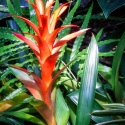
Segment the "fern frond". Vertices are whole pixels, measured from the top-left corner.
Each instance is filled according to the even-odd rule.
[[[0,56],[5,56],[3,55],[8,54],[16,52],[18,50],[28,48],[28,45],[23,45],[22,47],[22,42],[16,42],[18,43],[14,43],[6,46],[0,47],[2,53],[0,53]],[[17,45],[18,47],[19,48],[16,47]]]
[[[12,84],[18,81],[18,79],[17,78],[13,78],[13,79],[8,80],[10,81],[5,82],[5,83],[0,89],[0,93],[5,89],[7,88]]]
[[[75,39],[75,40],[72,50],[70,57],[70,61],[74,59],[79,51],[81,45],[84,37],[86,35],[82,35],[78,37]],[[87,28],[91,15],[93,7],[93,2],[89,9],[86,15],[83,23],[81,27],[81,29]]]
[[[22,67],[27,64],[32,63],[37,61],[37,59],[33,58],[32,59],[30,58],[31,59],[24,61],[26,62],[20,63],[16,63],[15,65]]]
[[[98,44],[98,46],[102,46],[108,44],[115,42],[119,42],[121,40],[119,39],[107,39],[109,40],[100,41]]]
[[[4,98],[2,101],[10,100],[17,96],[23,92],[27,91],[26,90],[24,86],[21,86],[21,87],[17,89]]]
[[[20,15],[23,15],[21,13],[20,0],[14,0],[13,2],[13,6],[16,12]]]
[[[28,4],[29,8],[29,12],[30,20],[31,21],[35,24],[37,25],[38,23],[38,21],[36,17],[36,14],[32,6],[30,5],[32,4]],[[34,31],[30,26],[30,33],[34,33]],[[34,1],[35,0],[31,0],[29,1],[33,3]]]
[[[27,33],[29,30],[25,22],[17,18],[13,17],[16,22],[20,28],[22,32],[23,32]],[[9,1],[11,0],[7,0],[7,4],[9,9],[9,13],[12,15],[19,15],[19,14],[14,8],[11,2]],[[20,14],[20,16],[21,16],[21,15]]]
[[[80,0],[77,0],[76,4],[74,6],[68,14],[67,16],[64,20],[62,25],[72,24],[71,23],[71,22],[73,19],[73,17],[80,4]],[[58,39],[59,39],[68,34],[69,34],[70,30],[70,28],[67,28],[65,29],[58,34]],[[63,57],[63,56],[65,52],[66,44],[61,48],[62,53],[61,51],[60,58]]]
[[[71,24],[71,22],[73,19],[73,17],[75,13],[79,6],[80,2],[80,0],[77,0],[76,4],[74,6],[68,14],[64,20],[62,25],[64,25]],[[70,32],[70,28],[67,28],[65,29],[59,33],[58,38],[59,39],[63,37],[69,33]]]

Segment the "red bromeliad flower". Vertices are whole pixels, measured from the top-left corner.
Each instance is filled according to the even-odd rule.
[[[51,97],[51,93],[53,84],[55,79],[54,78],[52,74],[53,74],[54,69],[57,59],[59,55],[59,51],[62,46],[70,40],[84,33],[88,29],[84,29],[70,34],[65,36],[59,40],[57,39],[56,38],[59,32],[65,28],[70,27],[78,27],[75,25],[66,25],[55,29],[56,24],[61,15],[67,8],[69,3],[64,4],[62,5],[51,14],[51,8],[54,2],[53,0],[48,0],[45,7],[44,4],[42,0],[35,0],[35,4],[30,2],[27,0],[32,6],[34,9],[36,13],[36,16],[38,20],[38,26],[29,20],[25,18],[20,16],[16,16],[16,17],[21,19],[24,21],[34,30],[35,34],[28,34],[30,35],[35,39],[36,43],[22,35],[18,33],[13,32],[14,35],[26,43],[32,50],[36,56],[40,65],[41,71],[41,78],[40,78],[34,74],[32,74],[28,71],[26,69],[14,66],[14,67],[32,75],[34,79],[34,81],[31,81],[28,83],[25,81],[21,79],[20,80],[26,87],[31,93],[34,97],[35,98],[39,100],[44,102],[49,108],[53,115],[53,103]],[[47,113],[42,113],[39,111],[45,119],[49,125],[54,125],[56,124],[55,120],[52,124],[52,121],[48,121],[45,114]]]

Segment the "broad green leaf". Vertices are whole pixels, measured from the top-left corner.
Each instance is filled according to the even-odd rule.
[[[76,111],[78,103],[79,90],[78,90],[76,91],[75,91],[68,95],[67,102],[70,109],[70,116],[72,123],[72,125],[75,125],[76,119]],[[96,91],[95,98],[96,98],[93,105],[93,110],[104,110],[103,105],[104,104],[106,104],[104,103],[109,101],[102,95],[98,95],[98,94]],[[106,121],[112,120],[112,117],[106,116],[102,117],[92,116],[92,118],[91,119],[96,122],[98,123]],[[98,99],[100,100],[97,100]]]
[[[30,122],[35,123],[39,125],[44,125],[46,124],[41,121],[41,120],[34,116],[27,113],[17,111],[11,112],[13,111],[9,112],[3,112],[4,115],[8,115],[11,116],[25,120]]]
[[[111,120],[113,120],[112,116],[102,116],[104,117],[98,116],[100,117],[91,115],[91,119],[97,123],[100,123],[106,121],[104,122]],[[105,109],[101,106],[103,105],[99,105],[101,104],[99,103],[95,100],[94,102],[94,106],[93,111],[99,110],[100,110],[100,111]],[[104,102],[103,101],[103,103],[104,103]]]
[[[56,117],[57,125],[66,125],[68,121],[69,117],[69,109],[67,105],[61,92],[59,88],[57,88],[56,93]]]
[[[22,93],[25,92],[25,88],[26,87],[22,86],[21,87],[17,89],[11,93],[6,97],[1,101],[3,101],[10,100]],[[17,99],[16,101],[18,101]]]
[[[76,113],[73,111],[74,110],[70,108],[70,116],[72,124],[73,125],[75,125],[76,121]]]
[[[16,119],[16,120],[13,118],[12,118],[5,116],[0,116],[0,122],[1,122],[3,123],[1,124],[6,123],[10,125],[24,125],[24,123],[19,121],[19,120]],[[1,115],[1,114],[0,113],[0,115]]]
[[[91,116],[90,115],[92,111],[93,107],[94,100],[95,96],[95,89],[97,78],[98,70],[97,66],[98,68],[98,48],[94,35],[93,35],[91,39],[91,42],[88,49],[88,54],[86,58],[83,72],[81,83],[79,95],[79,97],[77,111],[76,125],[89,125],[90,123]]]
[[[123,96],[123,91],[125,91],[125,89],[122,85],[118,79],[119,75],[119,71],[120,63],[122,58],[123,52],[124,54],[125,44],[125,32],[124,32],[119,43],[118,44],[115,55],[114,55],[112,67],[112,80],[111,78],[112,82],[112,86],[115,94],[115,97],[118,102],[122,102],[123,97],[124,95]]]
[[[125,4],[125,0],[97,0],[100,6],[103,11],[104,14],[107,19],[109,15],[114,11],[120,7],[123,6],[124,2]]]
[[[117,123],[114,125],[119,125],[122,124],[122,125],[125,124],[125,119],[122,119],[118,120],[113,120],[105,122],[102,122],[94,125],[111,125],[109,124],[113,125],[115,124],[112,123]]]
[[[14,97],[12,98],[11,96],[12,99],[11,100],[7,100],[3,101],[1,99],[0,106],[0,112],[2,112],[10,108],[15,105],[20,104],[18,103],[24,102],[22,101],[29,97],[29,95],[25,93],[21,93],[21,94]],[[9,96],[10,96],[10,95],[9,94]]]
[[[99,73],[107,82],[111,84],[111,78],[112,68],[109,67],[101,64],[99,64],[98,69]]]
[[[125,110],[121,109],[110,109],[108,110],[96,110],[92,112],[92,115],[97,116],[124,116],[125,114]]]
[[[67,103],[70,110],[70,117],[72,125],[75,125],[76,123],[76,112],[78,103],[78,99],[79,91],[77,90],[75,91],[71,92],[73,93],[68,94],[67,98],[65,99],[67,99]]]
[[[109,104],[102,104],[108,108],[115,109],[121,109],[125,110],[125,105],[121,103],[113,103]]]

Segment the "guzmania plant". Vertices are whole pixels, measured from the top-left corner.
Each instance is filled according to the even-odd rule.
[[[26,33],[33,38],[35,39],[33,40],[27,38],[23,35],[15,32],[13,32],[13,34],[28,45],[34,53],[39,63],[40,68],[41,72],[41,78],[34,74],[24,68],[19,67],[14,65],[10,68],[13,73],[24,85],[30,92],[34,97],[35,99],[40,101],[43,103],[39,104],[41,105],[35,106],[36,110],[40,113],[47,123],[49,125],[56,125],[55,111],[55,107],[56,101],[54,96],[56,92],[56,88],[55,81],[57,77],[61,72],[62,70],[58,72],[57,73],[57,74],[53,76],[54,69],[58,58],[60,53],[59,51],[62,46],[72,39],[86,32],[88,30],[86,29],[80,30],[65,36],[63,38],[59,39],[57,37],[59,32],[65,28],[74,27],[79,27],[75,25],[67,25],[56,28],[57,21],[58,21],[60,17],[65,11],[68,7],[69,3],[62,4],[61,6],[52,12],[52,8],[54,3],[54,0],[48,0],[45,5],[42,0],[37,0],[33,3],[28,0],[29,4],[34,8],[38,22],[38,25],[36,25],[28,19],[21,16],[11,15],[22,20],[28,24],[34,31],[33,35],[30,33]],[[31,76],[32,76],[32,80],[27,79],[23,79],[23,78],[18,76],[18,74],[15,74],[15,70],[20,70]]]

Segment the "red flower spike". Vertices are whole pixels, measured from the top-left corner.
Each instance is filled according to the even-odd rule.
[[[43,41],[41,41],[39,46],[40,50],[40,54],[41,64],[39,65],[42,65],[47,58],[51,55],[51,52],[48,45],[45,40]]]
[[[52,75],[56,62],[56,61],[58,57],[59,53],[56,53],[52,55],[47,58],[41,68],[42,68],[42,80],[46,85],[47,87],[50,86],[51,81],[52,79]]]
[[[49,32],[48,27],[49,29],[48,24],[48,17],[46,15],[42,15],[39,17],[41,17],[43,28],[41,32],[40,31],[42,39],[46,40],[47,36],[48,38]]]
[[[54,110],[55,106],[52,104],[54,103],[51,96],[53,84],[58,76],[67,66],[66,66],[62,69],[53,77],[53,73],[59,53],[59,49],[66,43],[72,39],[82,34],[88,30],[88,29],[78,31],[70,34],[64,37],[59,40],[56,39],[56,37],[61,30],[68,27],[77,27],[74,25],[66,25],[55,29],[56,24],[61,15],[67,8],[69,3],[64,4],[62,5],[56,10],[51,15],[51,8],[54,2],[53,0],[48,0],[46,4],[46,7],[44,7],[44,4],[42,0],[34,0],[36,4],[29,2],[31,1],[27,0],[32,6],[35,10],[38,22],[38,26],[37,27],[34,23],[27,19],[23,17],[19,16],[14,16],[24,21],[30,26],[31,26],[34,31],[37,34],[30,34],[34,39],[37,43],[36,44],[29,39],[22,35],[17,33],[13,33],[14,35],[25,42],[32,49],[36,56],[39,62],[41,70],[41,80],[39,77],[32,73],[22,68],[17,67],[13,66],[17,69],[23,72],[26,76],[24,80],[23,77],[16,76],[22,82],[35,98],[44,102],[44,105],[34,107],[38,110],[38,111],[45,119],[48,125],[56,125]],[[33,79],[31,79],[29,75],[31,75]]]

